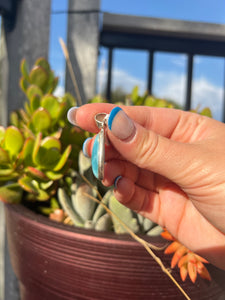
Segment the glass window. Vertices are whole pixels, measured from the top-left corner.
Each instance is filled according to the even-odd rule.
[[[186,81],[186,74],[187,56],[184,54],[180,54],[161,52],[156,52],[154,56],[153,82],[152,92],[155,97],[162,98],[173,101],[177,104],[183,108],[185,103]]]
[[[212,110],[213,118],[222,121],[223,117],[223,101],[224,71],[224,58],[201,56],[195,56],[194,61],[192,91],[192,108],[195,109],[198,107],[201,108],[208,107]]]

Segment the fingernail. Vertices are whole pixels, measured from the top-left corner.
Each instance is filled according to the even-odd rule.
[[[122,179],[122,176],[117,176],[114,181],[114,187],[116,190],[118,186],[118,182]]]
[[[90,137],[86,139],[83,144],[82,150],[84,155],[89,158],[90,157],[87,151],[87,147],[88,143],[92,138]]]
[[[120,107],[115,107],[111,112],[109,116],[108,122],[108,126],[112,133],[118,138],[122,140],[124,140],[132,136],[135,132],[135,127],[133,122],[125,113]]]
[[[70,123],[74,125],[77,125],[76,120],[76,114],[78,107],[73,107],[69,109],[67,113],[67,118]]]

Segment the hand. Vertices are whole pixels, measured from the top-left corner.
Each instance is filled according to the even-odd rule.
[[[122,110],[114,110],[110,117],[107,133],[110,144],[106,150],[106,158],[104,184],[110,187],[119,176],[114,192],[115,196],[120,202],[162,226],[167,228],[172,235],[190,249],[204,256],[210,261],[220,267],[225,268],[225,150],[225,125],[215,120],[192,113],[178,110],[146,107],[129,106],[121,106]],[[93,117],[98,113],[103,112],[110,113],[114,106],[110,104],[87,104],[74,111],[70,111],[70,120],[82,128],[92,132],[99,132]],[[87,148],[90,155],[93,142],[89,142]]]

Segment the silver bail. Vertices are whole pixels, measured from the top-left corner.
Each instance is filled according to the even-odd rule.
[[[99,113],[95,115],[95,121],[98,128],[101,129],[103,128],[104,129],[107,125],[109,114],[103,113]]]

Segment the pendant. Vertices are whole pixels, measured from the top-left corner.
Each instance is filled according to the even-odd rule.
[[[105,129],[107,125],[108,115],[109,114],[104,113],[100,113],[95,116],[95,120],[97,125],[100,130],[100,131],[97,135],[94,142],[92,152],[92,170],[95,177],[100,180],[103,180],[104,176],[104,172],[105,154]]]

